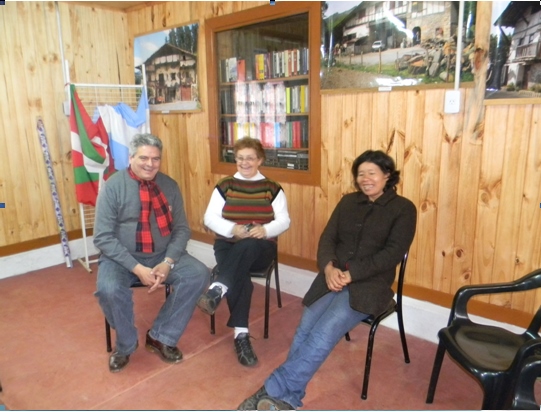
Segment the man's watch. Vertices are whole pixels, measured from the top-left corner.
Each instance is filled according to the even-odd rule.
[[[165,263],[169,265],[171,270],[174,268],[175,264],[174,262],[170,262],[166,257],[163,261]]]

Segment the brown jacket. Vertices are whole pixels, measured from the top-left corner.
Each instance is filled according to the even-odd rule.
[[[304,298],[302,303],[308,306],[330,291],[326,285],[324,269],[329,262],[334,261],[336,266],[343,270],[349,270],[353,281],[349,284],[350,305],[353,309],[368,314],[377,315],[386,309],[394,295],[391,288],[396,272],[396,267],[412,243],[415,232],[417,212],[413,202],[397,194],[394,189],[389,189],[373,203],[361,191],[345,195],[340,201],[334,210],[320,238],[317,256],[319,273]]]

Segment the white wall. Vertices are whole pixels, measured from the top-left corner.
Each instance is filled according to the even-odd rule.
[[[441,328],[446,326],[449,315],[449,309],[420,300],[403,297],[403,311],[406,333],[432,342],[437,343],[437,333]],[[0,258],[0,279],[18,275],[48,267],[66,263],[60,244],[27,252]],[[317,273],[279,264],[279,270],[281,291],[299,297],[303,297]],[[216,263],[213,252],[212,245],[191,240],[188,245],[189,253],[203,262],[209,267],[213,267]],[[80,265],[77,259],[85,256],[84,240],[80,239],[69,242],[73,265]],[[504,327],[520,334],[524,329],[512,325],[506,324],[475,316],[471,316],[472,320],[492,325]],[[396,315],[393,315],[383,321],[382,325],[397,329]],[[87,241],[88,254],[92,256],[98,253],[92,243],[91,237]],[[264,284],[264,280],[254,279],[256,283]]]

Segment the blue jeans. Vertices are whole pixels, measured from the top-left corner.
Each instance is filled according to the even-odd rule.
[[[345,286],[341,292],[329,292],[310,306],[304,308],[301,320],[296,332],[286,361],[271,373],[265,382],[265,388],[270,396],[288,403],[295,408],[301,407],[307,384],[326,359],[332,350],[344,335],[368,316],[351,308],[349,304],[349,289]]]
[[[171,287],[171,292],[161,308],[150,330],[150,334],[153,338],[168,346],[176,346],[194,311],[197,299],[208,284],[209,270],[203,263],[186,253],[175,264],[174,269],[170,271],[166,281]],[[116,351],[122,355],[131,354],[137,347],[138,336],[134,321],[133,298],[133,292],[129,287],[139,280],[134,274],[105,256],[101,254],[99,261],[96,296],[104,314],[109,323],[116,331]],[[136,258],[143,266],[154,267],[163,260],[165,256],[158,256],[153,258]]]

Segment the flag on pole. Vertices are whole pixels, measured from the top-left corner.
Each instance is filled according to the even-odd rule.
[[[109,137],[110,147],[110,151],[114,160],[115,170],[121,170],[126,169],[129,165],[129,145],[134,135],[141,133],[150,133],[149,108],[144,87],[143,89],[136,112],[128,105],[121,102],[114,106],[108,105],[101,105],[97,107],[99,113]]]
[[[71,140],[72,148],[72,158],[75,180],[77,201],[80,203],[95,206],[100,183],[108,178],[114,171],[113,159],[110,154],[109,139],[101,118],[98,119],[96,123],[93,123],[77,94],[74,85],[70,85],[71,106],[70,115]]]

